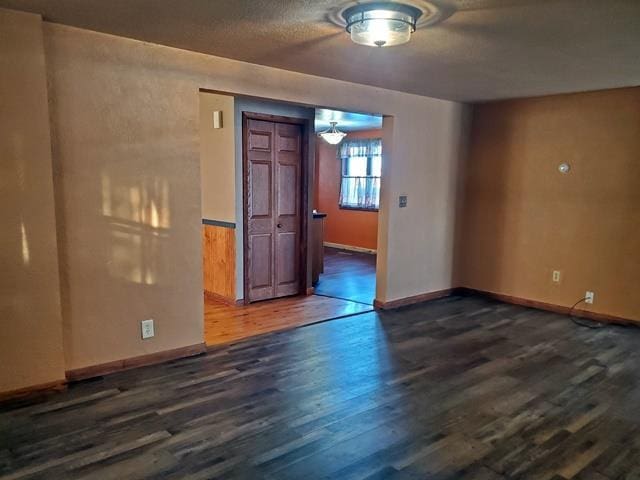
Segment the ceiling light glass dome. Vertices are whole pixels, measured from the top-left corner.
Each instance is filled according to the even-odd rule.
[[[322,138],[329,144],[335,145],[341,142],[343,138],[348,134],[340,131],[336,128],[337,122],[331,120],[329,129],[317,134]]]
[[[351,36],[352,41],[358,44],[378,47],[400,45],[408,42],[416,28],[416,22],[422,14],[421,10],[413,6],[391,2],[374,2],[370,3],[359,4],[345,10],[342,15],[347,24],[346,29]]]

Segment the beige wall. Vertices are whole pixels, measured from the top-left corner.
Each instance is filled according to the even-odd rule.
[[[0,392],[64,380],[64,362],[62,344],[62,327],[52,174],[52,165],[44,51],[41,21],[39,16],[0,9],[0,284]]]
[[[379,300],[388,301],[454,287],[453,276],[455,226],[455,213],[458,200],[458,178],[462,170],[469,123],[469,108],[456,103],[435,101],[416,109],[406,105],[402,114],[395,115],[392,122],[385,118],[383,124],[383,142],[387,161],[383,163],[381,206],[379,213],[378,258],[377,268],[380,272],[381,251],[386,267],[387,284],[386,290],[377,294]],[[398,208],[399,194],[408,194],[408,207]],[[378,275],[377,289],[382,284]]]
[[[454,286],[454,238],[457,230],[462,239],[456,274],[464,286],[567,305],[591,288],[597,293],[593,311],[638,319],[638,224],[638,167],[640,104],[637,89],[505,102],[477,107],[467,187],[463,194],[458,186],[467,130],[468,109],[459,104],[218,58],[53,24],[43,24],[49,91],[66,368],[72,369],[198,343],[203,339],[201,219],[206,208],[201,205],[200,88],[355,111],[384,112],[385,159],[379,218],[377,298],[383,302]],[[38,17],[2,11],[3,33],[11,40],[2,44],[2,100],[8,106],[2,116],[2,182],[4,203],[2,247],[3,286],[3,329],[0,391],[60,379],[63,370],[51,176],[44,69]],[[156,319],[156,338],[140,341],[140,319]],[[556,172],[562,160],[571,162],[574,170],[565,177]],[[549,283],[552,268],[564,272],[560,286]],[[408,194],[408,208],[397,208],[399,194]],[[221,201],[229,208],[233,185]]]
[[[73,369],[202,342],[203,331],[199,119],[199,88],[203,88],[311,105],[330,106],[350,111],[381,112],[393,116],[384,135],[394,135],[382,189],[381,222],[378,257],[379,267],[378,298],[384,301],[451,286],[453,217],[456,194],[455,181],[458,171],[458,144],[464,133],[461,126],[465,108],[460,104],[219,58],[49,23],[43,23],[49,87],[61,269],[66,369]],[[148,318],[156,319],[156,338],[140,341],[140,320]],[[399,193],[409,194],[409,207],[399,211],[396,204]],[[15,349],[32,349],[32,340],[20,339]],[[51,349],[60,352],[60,342],[50,337]],[[11,261],[15,263],[22,253],[13,251]],[[26,91],[23,96],[36,103],[36,98]],[[20,55],[19,46],[13,45],[12,54]]]
[[[206,92],[200,92],[199,99],[200,172],[201,176],[202,218],[233,223],[236,221],[235,166],[235,142],[234,97]],[[223,128],[217,129],[213,128],[213,111],[222,111]]]
[[[640,88],[623,89],[499,102],[476,106],[473,121],[470,157],[462,220],[460,283],[467,287],[565,306],[570,306],[583,297],[586,290],[595,291],[595,304],[579,308],[640,321],[640,160]],[[558,172],[558,165],[563,162],[571,164],[571,172],[565,175]],[[552,283],[552,270],[561,270],[561,284]]]
[[[59,227],[64,233],[64,241],[59,246],[65,260],[62,266],[66,369],[74,369],[200,343],[203,339],[200,170],[199,157],[199,113],[198,76],[193,65],[187,67],[179,54],[169,63],[163,48],[44,23],[54,138],[54,156],[59,168],[54,177],[56,188],[61,193]],[[155,338],[141,340],[139,321],[150,318],[155,320]]]
[[[193,343],[202,340],[202,281],[200,235],[199,88],[203,88],[314,105],[331,105],[345,110],[383,112],[394,116],[394,146],[385,174],[381,218],[387,218],[388,239],[379,250],[380,272],[387,280],[379,282],[381,301],[451,287],[453,219],[463,106],[449,102],[306,75],[199,54],[54,24],[45,23],[57,157],[62,167],[57,182],[64,193],[65,273],[69,287],[68,315],[65,321],[69,369]],[[157,320],[157,338],[143,342],[139,339],[139,321],[150,316]],[[398,193],[409,194],[409,207],[399,211],[396,204]]]
[[[390,237],[389,222],[389,214],[392,210],[391,205],[394,200],[388,187],[390,183],[389,177],[391,169],[391,164],[394,153],[394,148],[395,116],[383,116],[382,140],[384,147],[384,155],[382,165],[382,173],[380,195],[380,201],[378,215],[378,228],[376,258],[376,298],[380,301],[390,301],[386,293],[389,289],[388,281],[387,266]],[[405,295],[406,298],[412,295]]]

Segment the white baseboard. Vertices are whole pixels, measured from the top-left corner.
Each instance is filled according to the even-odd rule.
[[[325,242],[322,244],[326,247],[329,247],[339,249],[358,252],[362,253],[375,254],[377,253],[377,250],[354,246],[340,244],[329,242]]]

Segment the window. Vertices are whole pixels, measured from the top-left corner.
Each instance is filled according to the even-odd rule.
[[[351,209],[371,210],[376,211],[379,207],[380,185],[382,161],[382,143],[381,138],[375,139],[365,139],[345,140],[340,146],[338,155],[342,163],[342,169],[339,204],[340,208]]]

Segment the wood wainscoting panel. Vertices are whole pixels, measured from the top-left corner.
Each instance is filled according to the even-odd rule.
[[[204,291],[206,295],[232,302],[236,301],[235,276],[235,257],[236,253],[235,240],[235,229],[222,226],[206,224],[202,226]]]

